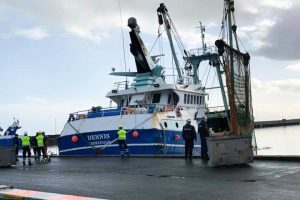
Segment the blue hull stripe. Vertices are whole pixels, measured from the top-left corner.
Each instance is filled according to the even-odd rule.
[[[129,149],[130,154],[145,154],[149,155],[166,154],[184,154],[184,143],[181,137],[181,131],[165,131],[154,129],[139,129],[138,132],[138,137],[133,137],[132,132],[127,132],[127,141]],[[72,142],[72,137],[75,135],[70,135],[62,136],[58,139],[58,143],[60,155],[94,155],[98,154],[111,155],[119,155],[120,151],[116,139],[116,130],[111,130],[109,131],[104,131],[94,132],[75,134],[79,140],[76,142]],[[200,139],[199,137],[196,144],[195,142],[195,153],[200,153]]]

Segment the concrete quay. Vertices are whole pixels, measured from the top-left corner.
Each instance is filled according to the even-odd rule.
[[[0,185],[12,185],[18,189],[41,191],[50,193],[54,193],[83,196],[92,198],[113,199],[215,199],[300,199],[300,162],[290,161],[281,161],[255,160],[252,164],[237,166],[209,167],[206,163],[197,158],[192,161],[186,161],[181,158],[143,158],[139,157],[127,158],[123,160],[118,157],[54,157],[50,163],[40,164],[35,164],[30,167],[23,167],[20,162],[15,166],[8,168],[0,168]]]

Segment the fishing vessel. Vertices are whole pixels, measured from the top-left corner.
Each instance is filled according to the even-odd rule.
[[[14,120],[14,121],[6,130],[3,134],[4,135],[0,135],[0,147],[11,147],[15,145],[14,142],[14,138],[17,133],[17,130],[21,128],[21,127],[18,120]],[[0,132],[4,130],[1,127],[0,126]]]
[[[176,83],[166,83],[164,72],[164,67],[159,64],[157,56],[151,56],[145,46],[139,34],[140,29],[135,18],[128,19],[128,25],[131,30],[129,33],[131,41],[130,50],[135,60],[136,68],[136,72],[112,72],[110,75],[133,78],[133,82],[129,85],[127,81],[116,83],[112,90],[105,95],[115,103],[118,107],[110,108],[94,107],[90,110],[72,113],[64,127],[62,132],[58,140],[59,151],[60,155],[76,155],[119,154],[118,145],[116,141],[117,126],[122,125],[127,132],[127,141],[129,148],[130,154],[145,154],[149,155],[170,154],[180,154],[184,153],[184,144],[181,135],[182,128],[186,123],[186,119],[191,119],[194,126],[197,127],[196,117],[201,119],[205,114],[205,97],[206,93],[199,79],[195,77],[195,81],[191,83],[189,78],[184,77],[176,55],[171,32],[172,25],[173,23],[164,4],[161,4],[157,11],[160,25],[164,26],[168,36],[172,53],[178,75]],[[190,64],[187,60],[184,67],[187,74],[192,77]],[[200,149],[200,140],[199,137],[195,146],[195,151],[199,153]]]
[[[114,108],[104,108],[100,106],[84,111],[71,113],[58,140],[59,151],[60,155],[119,155],[119,149],[116,140],[117,127],[121,125],[127,130],[127,140],[130,153],[136,155],[171,155],[184,153],[184,142],[181,136],[182,129],[187,119],[191,119],[196,129],[200,121],[204,116],[208,116],[208,123],[212,133],[220,131],[224,134],[217,136],[230,141],[230,146],[239,146],[244,149],[233,150],[242,153],[242,162],[251,162],[252,156],[251,136],[253,132],[253,121],[250,78],[249,53],[240,53],[236,32],[237,26],[231,22],[234,12],[234,5],[233,0],[225,0],[224,14],[222,26],[223,36],[210,48],[204,44],[204,32],[201,33],[203,44],[202,48],[186,51],[166,7],[162,2],[157,10],[159,25],[165,28],[177,74],[176,83],[167,83],[164,71],[165,67],[159,64],[158,60],[161,55],[151,56],[145,46],[139,34],[140,29],[135,18],[130,18],[128,22],[130,39],[131,39],[130,50],[135,60],[136,72],[117,72],[113,70],[110,75],[125,77],[125,81],[116,83],[113,89],[105,95],[118,106]],[[208,93],[199,77],[199,71],[200,65],[205,60],[216,72],[223,103],[222,110],[215,110],[208,107],[206,101]],[[174,41],[178,42],[183,57],[184,63],[183,67],[180,66],[174,46]],[[194,148],[195,154],[200,155],[200,139],[198,134],[198,138]],[[129,84],[126,77],[133,77],[133,82]],[[220,151],[210,148],[211,153]],[[229,38],[228,42],[224,42],[223,38]],[[222,144],[222,140],[214,140]],[[231,143],[234,139],[238,144]],[[228,35],[223,34],[228,29]],[[215,145],[214,141],[208,143]],[[235,39],[236,49],[233,44]]]

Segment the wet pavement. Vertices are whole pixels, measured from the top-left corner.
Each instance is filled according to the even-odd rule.
[[[62,158],[63,157],[52,158],[52,163],[40,164],[35,164],[30,167],[23,167],[19,161],[18,165],[10,168],[0,168],[0,185],[12,185],[16,188],[85,196],[98,198],[115,199],[216,199],[300,199],[300,162],[266,161],[262,160],[258,160],[253,163],[248,165],[229,167],[210,167],[199,159],[188,161],[178,158],[127,158],[123,160],[117,157],[80,157]]]

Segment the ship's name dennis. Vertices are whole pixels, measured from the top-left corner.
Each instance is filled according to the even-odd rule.
[[[109,139],[110,137],[110,135],[108,134],[98,134],[94,135],[88,135],[87,138],[89,141],[92,140],[96,140]]]

